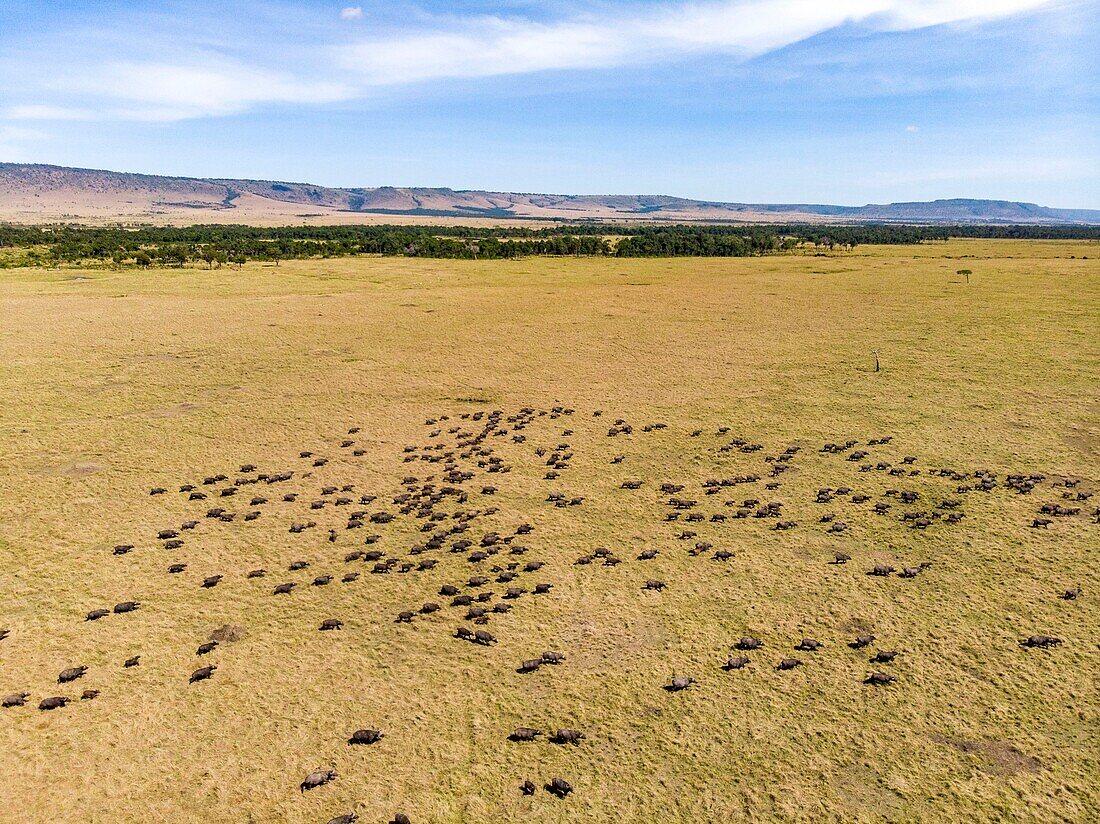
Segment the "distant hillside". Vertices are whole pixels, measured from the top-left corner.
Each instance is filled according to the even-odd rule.
[[[1055,209],[1022,202],[959,199],[853,207],[806,204],[753,204],[710,202],[658,195],[561,195],[454,190],[447,188],[335,188],[292,182],[172,177],[40,165],[0,163],[0,220],[30,223],[52,221],[99,222],[129,219],[157,223],[239,223],[262,224],[310,222],[353,223],[435,219],[466,222],[538,220],[570,220],[690,222],[859,222],[1007,224],[1100,224],[1100,210]]]

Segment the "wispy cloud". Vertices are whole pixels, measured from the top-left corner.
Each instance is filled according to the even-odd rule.
[[[340,64],[356,72],[367,85],[389,85],[452,78],[471,78],[555,70],[608,68],[628,64],[676,60],[699,54],[724,53],[740,60],[762,55],[848,23],[862,24],[874,30],[898,31],[1011,15],[1048,5],[1047,0],[798,0],[729,0],[705,3],[670,3],[644,7],[639,12],[620,8],[612,18],[590,16],[547,23],[500,17],[483,17],[458,22],[444,28],[369,39],[337,49]]]
[[[115,111],[138,119],[174,120],[192,117],[233,114],[261,104],[323,104],[347,99],[355,93],[350,85],[332,81],[303,80],[284,72],[262,69],[239,63],[206,59],[202,65],[180,63],[148,63],[126,62],[108,64],[92,75],[73,82],[73,88],[116,102]]]
[[[17,160],[33,156],[33,150],[41,141],[46,139],[48,135],[37,129],[30,129],[19,126],[0,125],[0,158],[13,160]]]
[[[426,12],[410,17],[415,23],[380,25],[363,38],[329,17],[304,25],[300,14],[293,19],[293,30],[259,30],[236,37],[210,38],[201,32],[220,31],[212,11],[208,27],[192,19],[187,30],[171,31],[164,19],[151,18],[135,33],[104,26],[72,37],[74,48],[56,50],[66,55],[47,64],[30,49],[14,48],[0,58],[0,71],[11,79],[0,98],[12,120],[120,119],[162,121],[229,115],[269,105],[319,105],[370,97],[380,88],[433,81],[669,63],[702,55],[723,55],[736,62],[750,59],[845,25],[855,24],[869,31],[898,31],[1012,15],[1046,6],[1053,0],[711,0],[704,2],[669,1],[642,4],[605,2],[578,16],[433,16]],[[346,21],[363,17],[362,6],[348,6],[338,15]],[[267,8],[266,25],[276,16]]]
[[[90,110],[53,105],[32,104],[28,105],[17,105],[9,107],[0,114],[3,118],[14,121],[25,120],[89,120],[95,118],[95,113]]]

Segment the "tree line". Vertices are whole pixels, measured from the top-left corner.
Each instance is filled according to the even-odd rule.
[[[1068,226],[911,226],[880,224],[822,226],[795,224],[755,225],[618,225],[598,223],[577,223],[545,227],[377,226],[300,226],[267,228],[235,225],[200,225],[185,227],[122,226],[90,227],[67,225],[37,226],[0,225],[0,260],[0,265],[32,265],[93,264],[123,266],[241,265],[248,261],[276,262],[283,260],[372,255],[460,259],[501,259],[548,255],[571,255],[621,257],[742,257],[770,254],[807,246],[823,249],[850,248],[865,244],[911,244],[955,238],[1100,239],[1100,227]]]

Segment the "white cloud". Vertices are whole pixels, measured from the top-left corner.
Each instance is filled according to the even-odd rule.
[[[110,101],[107,111],[114,116],[129,119],[170,121],[196,117],[234,114],[260,104],[313,104],[339,101],[349,98],[353,93],[351,86],[334,82],[300,80],[290,75],[235,63],[204,60],[200,66],[178,63],[112,63],[81,79],[69,81],[68,90],[93,94]]]
[[[26,160],[34,154],[33,146],[46,139],[48,135],[36,129],[29,129],[18,126],[11,126],[0,124],[0,159],[10,161]]]
[[[705,53],[726,53],[742,60],[772,51],[847,23],[859,23],[881,30],[896,31],[1010,15],[1047,5],[1048,0],[795,0],[728,0],[704,3],[668,3],[631,14],[629,9],[615,11],[612,20],[587,17],[548,23],[493,17],[470,18],[454,27],[367,40],[337,50],[342,65],[356,72],[367,85],[388,85],[448,78],[472,78],[550,70],[587,69],[669,60]]]
[[[36,140],[45,137],[44,133],[35,129],[29,129],[21,127],[0,125],[0,141],[8,142],[17,141]]]
[[[919,127],[915,125],[908,125],[905,129],[906,133],[910,133],[911,134],[919,132]]]
[[[86,120],[94,117],[94,113],[87,110],[42,104],[15,105],[4,111],[3,116],[11,120]]]
[[[293,29],[284,20],[276,28],[211,39],[201,32],[220,30],[213,18],[188,30],[105,28],[96,35],[83,32],[53,57],[40,57],[30,48],[0,52],[0,74],[8,81],[0,91],[9,119],[33,121],[97,119],[173,120],[234,114],[264,105],[315,105],[368,97],[374,88],[453,78],[476,78],[548,71],[596,69],[675,61],[704,54],[728,55],[733,60],[746,60],[852,22],[873,30],[903,30],[984,19],[1036,9],[1053,0],[674,0],[644,4],[622,1],[593,5],[587,14],[539,22],[527,17],[409,15],[406,23],[348,42],[346,30],[330,22],[309,27],[299,17]],[[346,20],[362,18],[362,6],[347,6],[339,15]]]

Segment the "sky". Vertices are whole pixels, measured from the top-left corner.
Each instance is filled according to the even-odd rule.
[[[175,175],[303,181],[332,186],[422,186],[578,194],[667,194],[717,201],[860,204],[956,197],[1020,200],[1062,207],[1100,209],[1100,0],[428,0],[158,0],[0,0],[0,160]]]

